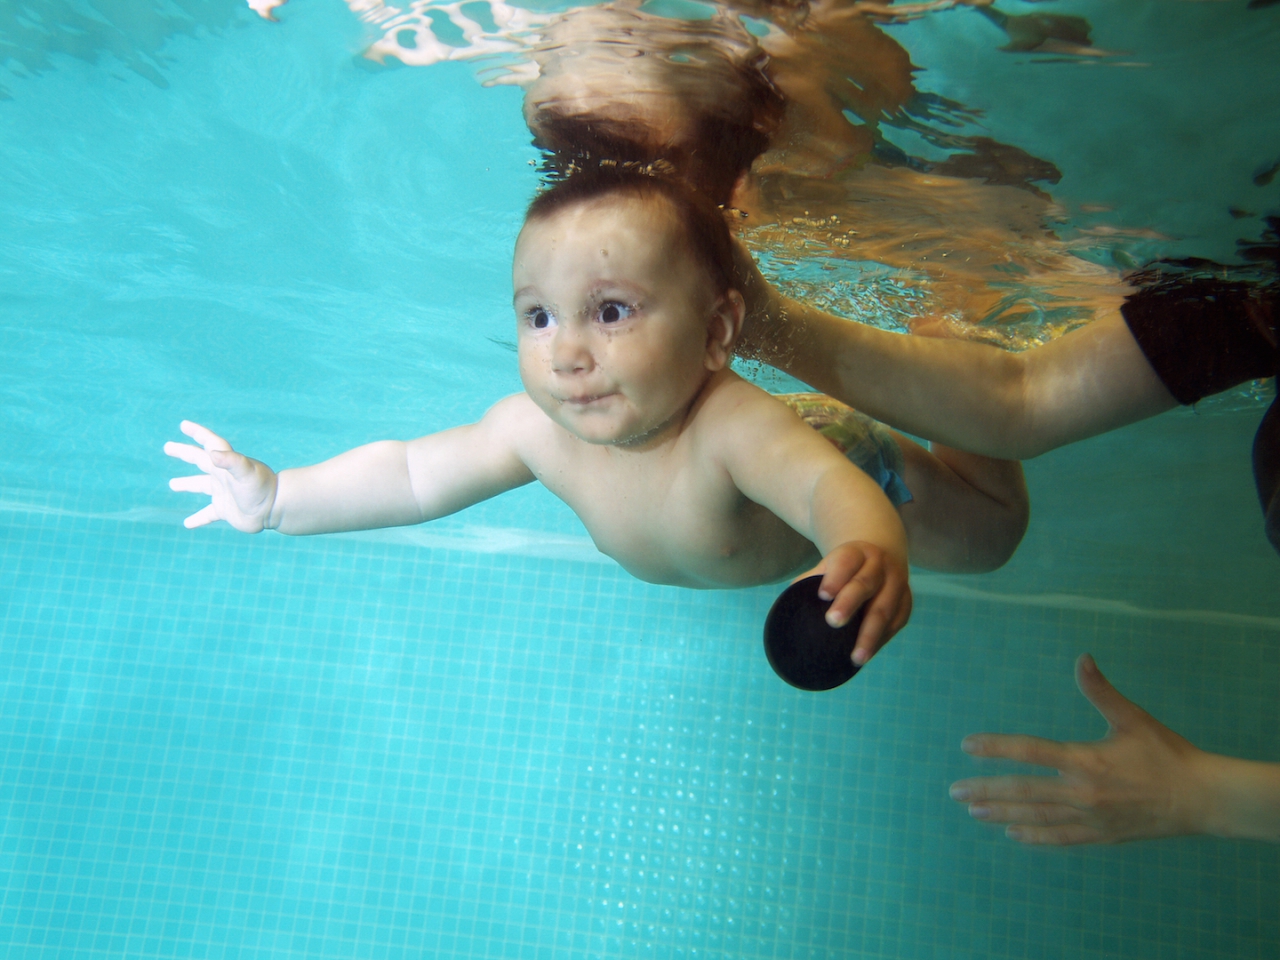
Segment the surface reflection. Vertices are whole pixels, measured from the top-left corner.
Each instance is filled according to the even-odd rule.
[[[243,8],[239,0],[185,0],[179,3],[137,2],[130,0],[98,0],[89,7],[66,0],[44,0],[40,2],[8,1],[0,5],[0,65],[16,76],[40,75],[54,68],[58,56],[67,56],[94,64],[112,56],[130,70],[162,88],[166,88],[163,47],[173,37],[220,30],[232,24]],[[0,101],[11,96],[0,81]]]
[[[909,54],[881,25],[952,8],[956,3],[886,5],[862,3],[643,3],[627,0],[555,13],[538,13],[501,3],[414,3],[405,10],[354,0],[350,6],[382,33],[365,55],[419,65],[466,58],[491,58],[483,72],[488,83],[518,83],[525,88],[524,114],[535,141],[563,165],[579,154],[638,163],[668,162],[703,192],[740,212],[742,235],[750,247],[783,265],[827,257],[832,280],[856,280],[868,261],[903,271],[902,279],[920,291],[911,329],[981,339],[1015,349],[1046,341],[1117,305],[1126,290],[1117,270],[1087,261],[1053,232],[1062,215],[1046,189],[1061,177],[1053,163],[986,135],[974,110],[916,88]],[[1089,26],[1079,17],[1003,15],[986,3],[971,2],[1006,31],[1010,50],[1103,56],[1089,44]],[[793,278],[787,291],[802,299],[822,298],[827,285]],[[888,136],[900,132],[920,143],[925,158],[896,147]],[[855,299],[841,312],[860,317],[872,312]]]

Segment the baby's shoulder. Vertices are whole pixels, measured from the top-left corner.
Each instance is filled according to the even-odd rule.
[[[786,405],[764,390],[735,374],[720,379],[708,392],[698,412],[700,426],[711,427],[717,430],[736,424],[747,428],[775,424],[786,424],[795,419],[794,415]]]
[[[724,451],[744,445],[754,446],[792,430],[804,429],[804,425],[786,405],[769,393],[735,374],[714,385],[705,397],[695,417],[696,431],[700,447]]]
[[[553,423],[525,392],[507,396],[490,407],[479,423],[483,429],[517,449],[521,449],[545,441],[554,429]]]
[[[496,423],[526,426],[533,425],[540,417],[543,421],[548,419],[545,414],[524,391],[507,396],[493,404],[485,414],[485,419],[491,419]]]

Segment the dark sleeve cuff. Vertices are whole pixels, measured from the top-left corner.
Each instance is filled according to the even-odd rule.
[[[1246,381],[1274,376],[1280,371],[1280,340],[1277,336],[1277,291],[1267,286],[1204,277],[1162,276],[1143,286],[1123,303],[1122,315],[1149,363],[1172,395],[1181,403],[1187,405]]]

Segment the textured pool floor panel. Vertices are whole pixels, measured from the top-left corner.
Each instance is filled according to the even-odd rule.
[[[981,769],[957,750],[964,733],[993,728],[1089,739],[1103,724],[1073,689],[1070,664],[1087,647],[1124,690],[1200,744],[1259,756],[1276,725],[1276,637],[1265,630],[1216,628],[1219,649],[1205,650],[1203,626],[923,595],[912,624],[853,682],[827,695],[795,692],[769,672],[759,638],[771,590],[703,593],[645,586],[610,566],[332,539],[300,540],[61,516],[8,513],[3,608],[1,942],[20,957],[535,957],[1268,958],[1280,940],[1278,859],[1272,846],[1199,840],[1060,852],[1022,850],[969,818],[945,796],[950,780]]]

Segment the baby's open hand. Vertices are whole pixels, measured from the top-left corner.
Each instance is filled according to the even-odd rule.
[[[182,432],[202,446],[171,442],[165,444],[164,453],[201,469],[202,474],[173,478],[169,485],[173,491],[199,493],[211,496],[212,502],[184,520],[184,526],[190,529],[223,520],[241,532],[256,533],[266,526],[276,496],[277,476],[268,466],[232,450],[228,442],[199,424],[184,420],[180,426]]]
[[[825,617],[832,627],[843,626],[866,603],[866,610],[851,658],[858,667],[865,664],[908,620],[913,607],[906,564],[882,548],[868,542],[852,541],[836,546],[821,563],[803,576],[822,575],[818,596],[833,600]]]

